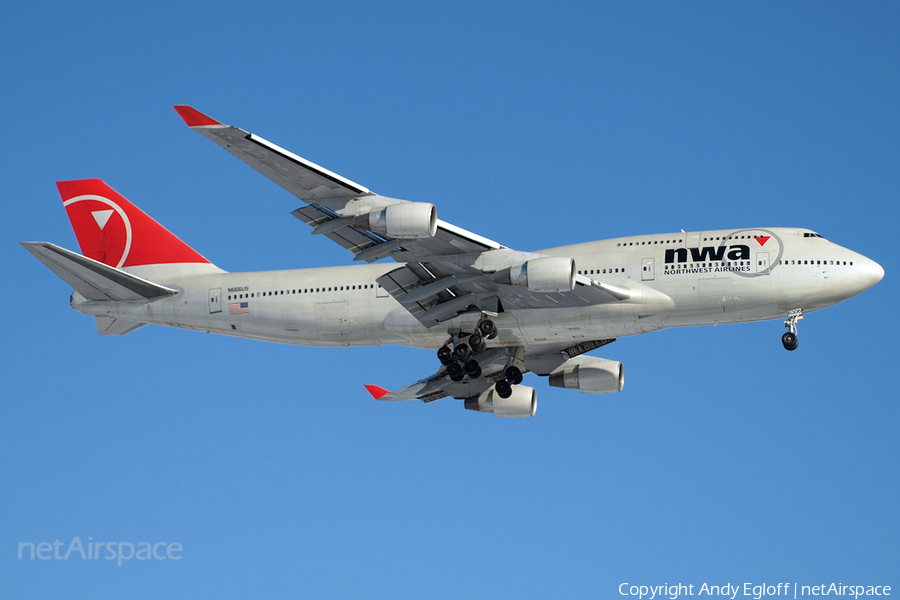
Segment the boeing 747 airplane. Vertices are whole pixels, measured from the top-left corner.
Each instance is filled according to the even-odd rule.
[[[384,197],[242,129],[223,124],[186,105],[174,107],[189,126],[305,202],[291,214],[313,230],[350,251],[358,265],[295,270],[231,273],[221,270],[99,179],[58,182],[58,188],[83,254],[75,253],[45,241],[21,244],[74,289],[69,304],[79,312],[94,315],[101,335],[123,335],[149,323],[289,344],[339,346],[399,344],[436,350],[439,367],[434,374],[393,392],[374,386],[365,386],[377,400],[437,400],[448,396],[464,400],[465,408],[505,417],[529,417],[536,412],[536,390],[520,384],[526,372],[549,377],[549,385],[592,393],[619,392],[624,384],[622,363],[585,354],[621,337],[677,327],[780,319],[788,327],[781,340],[787,351],[798,348],[797,323],[808,313],[842,302],[874,286],[885,275],[882,266],[807,229],[766,227],[656,234],[589,242],[536,251],[518,251],[438,219],[435,205]]]

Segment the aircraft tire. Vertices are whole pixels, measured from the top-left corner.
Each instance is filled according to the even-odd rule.
[[[523,379],[523,376],[519,368],[514,366],[510,366],[505,370],[505,374],[507,379],[511,384],[516,385],[521,383]]]
[[[449,377],[452,381],[457,382],[462,380],[465,374],[463,369],[461,365],[457,362],[453,362],[448,365],[447,369],[447,373]]]
[[[782,341],[783,345],[786,350],[791,351],[795,350],[799,346],[799,341],[796,335],[791,332],[786,332],[782,337]]]
[[[468,344],[475,353],[482,352],[486,346],[484,338],[480,334],[476,332],[471,335],[468,339]]]
[[[456,345],[453,354],[455,359],[459,361],[464,363],[468,361],[472,354],[472,350],[470,346],[464,343],[460,343]]]
[[[480,322],[478,328],[480,333],[484,338],[488,339],[492,339],[496,338],[497,334],[497,330],[496,326],[493,321],[487,319]]]
[[[476,379],[481,376],[482,370],[480,366],[476,360],[471,360],[466,362],[463,369],[468,376],[473,379]]]
[[[453,352],[449,346],[444,345],[437,351],[437,355],[439,360],[441,364],[446,365],[450,364],[453,360]]]
[[[512,394],[512,388],[511,383],[505,380],[501,380],[496,383],[495,388],[496,393],[503,399],[509,398]]]

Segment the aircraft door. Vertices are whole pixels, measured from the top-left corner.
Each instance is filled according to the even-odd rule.
[[[641,262],[642,267],[641,276],[642,281],[651,281],[655,279],[655,258],[644,258]]]
[[[756,256],[757,256],[757,274],[761,274],[768,275],[770,271],[769,262],[769,252],[758,252]]]
[[[221,298],[221,288],[214,288],[209,290],[209,310],[210,314],[218,313],[222,311]]]

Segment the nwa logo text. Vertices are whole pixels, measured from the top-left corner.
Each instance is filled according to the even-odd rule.
[[[665,255],[665,264],[680,263],[686,263],[689,250],[693,262],[703,262],[722,261],[726,258],[731,261],[750,260],[750,250],[749,246],[743,245],[732,245],[727,248],[727,256],[725,246],[713,247],[667,249]]]
[[[712,247],[667,249],[665,255],[665,275],[671,275],[701,273],[730,272],[750,272],[750,249],[748,245],[736,244],[737,245]],[[688,268],[676,267],[675,263],[688,263],[688,252],[692,262],[705,265]],[[714,263],[723,263],[726,259],[733,262],[728,265]],[[734,264],[740,261],[747,261],[746,264]],[[708,267],[703,263],[709,263]]]

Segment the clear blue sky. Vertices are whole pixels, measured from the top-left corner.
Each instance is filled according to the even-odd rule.
[[[895,3],[477,3],[229,2],[213,3],[29,2],[0,7],[0,102],[4,117],[2,253],[5,307],[0,416],[0,598],[222,598],[269,597],[480,598],[617,597],[618,584],[786,582],[900,586],[900,394],[897,390],[898,194],[900,187],[900,7]],[[436,203],[442,219],[525,251],[621,235],[753,226],[804,226],[882,263],[887,276],[867,293],[802,321],[798,352],[783,351],[780,321],[669,331],[623,339],[592,354],[624,362],[627,382],[622,394],[596,396],[548,387],[544,379],[525,377],[540,395],[536,418],[512,421],[464,411],[459,400],[381,405],[370,398],[362,384],[397,388],[435,370],[433,353],[405,348],[328,349],[282,346],[153,326],[113,340],[96,335],[93,320],[68,308],[69,288],[20,247],[18,241],[45,240],[78,249],[53,182],[73,178],[101,177],[221,267],[233,271],[349,264],[350,253],[309,233],[290,213],[299,201],[188,129],[170,106],[183,103],[243,127],[387,196]],[[16,560],[18,542],[71,541],[74,536],[109,542],[179,542],[181,561]]]

